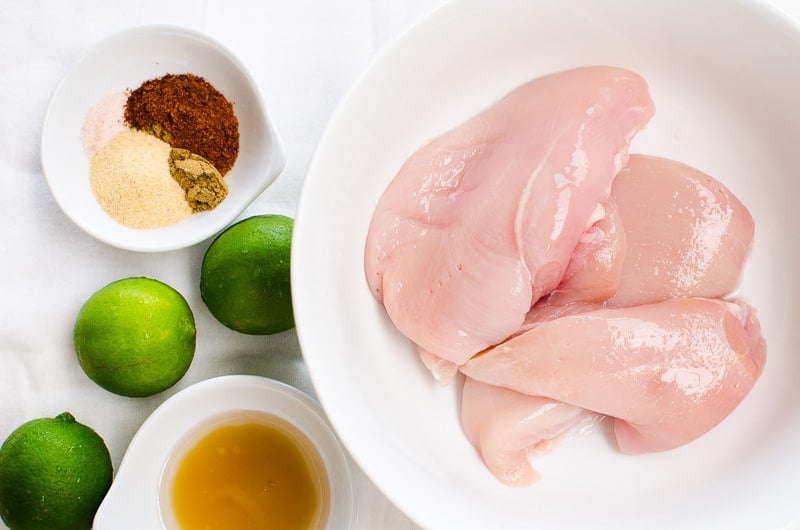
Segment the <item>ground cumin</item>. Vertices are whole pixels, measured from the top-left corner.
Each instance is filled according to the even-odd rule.
[[[228,190],[224,179],[215,167],[205,159],[184,149],[174,148],[170,151],[169,166],[171,174],[185,192],[186,200],[194,213],[213,209],[227,196]]]
[[[169,143],[172,147],[185,149],[206,159],[224,176],[233,166],[239,153],[239,140],[238,121],[231,103],[213,86],[203,78],[193,74],[167,74],[162,77],[146,81],[138,88],[131,92],[125,106],[125,121],[131,127],[148,132]]]

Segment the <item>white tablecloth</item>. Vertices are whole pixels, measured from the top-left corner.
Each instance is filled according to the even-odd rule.
[[[176,24],[202,31],[229,47],[251,71],[286,146],[287,166],[277,181],[242,214],[279,213],[293,216],[312,151],[338,102],[380,47],[435,6],[436,0],[345,0],[334,2],[311,0],[234,1],[230,0],[135,0],[30,1],[0,0],[0,205],[0,442],[23,421],[68,411],[100,433],[108,445],[116,470],[133,434],[149,414],[169,396],[191,384],[218,375],[248,373],[281,379],[312,394],[294,330],[270,337],[250,337],[227,330],[210,315],[199,295],[199,265],[209,241],[184,250],[155,254],[143,254],[119,250],[99,242],[82,232],[61,212],[49,192],[39,162],[40,133],[46,108],[55,86],[84,51],[104,37],[132,26],[150,23]],[[106,392],[89,380],[78,366],[72,345],[72,330],[78,310],[89,295],[112,280],[141,275],[160,279],[183,293],[194,311],[198,332],[196,357],[188,373],[174,388],[145,400],[124,398]],[[392,506],[360,472],[357,481],[360,504],[359,529],[405,529],[417,527]]]
[[[252,337],[231,332],[214,320],[199,297],[199,264],[209,241],[184,250],[155,254],[141,254],[112,248],[83,233],[60,211],[49,192],[39,164],[39,140],[45,110],[55,86],[82,52],[104,37],[125,28],[148,23],[173,23],[203,31],[229,47],[249,67],[287,148],[287,169],[241,216],[277,212],[293,216],[307,166],[326,123],[345,91],[368,65],[375,52],[436,5],[437,0],[266,0],[258,2],[247,0],[136,0],[26,1],[0,0],[0,237],[0,441],[25,420],[69,411],[99,432],[108,445],[116,469],[133,434],[148,415],[169,396],[191,384],[217,375],[250,373],[280,379],[314,394],[302,363],[296,334],[292,331],[269,337]],[[172,389],[151,398],[131,399],[109,394],[89,380],[77,364],[72,345],[72,330],[78,310],[91,292],[116,279],[140,275],[157,278],[180,290],[194,310],[198,332],[196,357],[187,375]],[[391,505],[362,473],[358,475],[361,529],[408,529],[417,527]],[[800,0],[774,0],[781,8],[800,18]]]

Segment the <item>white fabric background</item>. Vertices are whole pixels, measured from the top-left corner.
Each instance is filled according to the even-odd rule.
[[[195,382],[218,375],[247,373],[274,377],[313,393],[301,360],[294,330],[270,337],[249,337],[228,330],[213,319],[199,297],[199,265],[210,240],[185,250],[156,254],[136,253],[112,248],[87,236],[61,212],[49,192],[39,163],[39,141],[45,110],[56,84],[84,51],[103,38],[125,28],[148,23],[172,23],[203,31],[230,48],[251,71],[285,144],[288,165],[273,185],[241,216],[276,212],[292,216],[314,147],[336,105],[381,46],[435,6],[436,0],[344,0],[332,3],[313,0],[230,1],[150,0],[0,1],[0,275],[0,441],[24,421],[69,410],[82,422],[92,426],[106,440],[116,469],[133,434],[150,412],[175,392]],[[107,393],[87,378],[78,366],[72,346],[72,329],[78,310],[89,295],[112,280],[138,275],[158,278],[184,294],[195,314],[198,333],[196,357],[187,375],[173,388],[152,398],[130,399]],[[357,479],[361,503],[358,529],[417,528],[382,496],[361,473]]]
[[[341,0],[334,2],[311,0],[204,0],[132,0],[28,1],[0,0],[0,281],[0,441],[26,420],[71,411],[79,421],[89,424],[103,436],[111,452],[116,469],[133,434],[148,414],[173,393],[195,382],[218,375],[248,373],[278,378],[313,394],[293,330],[269,338],[244,336],[228,330],[214,320],[200,299],[198,284],[200,261],[209,241],[184,250],[157,254],[141,254],[112,248],[83,233],[60,211],[49,192],[39,164],[39,141],[44,113],[54,87],[80,54],[100,39],[125,28],[147,23],[175,23],[205,32],[230,48],[250,68],[286,146],[287,166],[277,181],[242,214],[281,213],[293,216],[308,163],[325,124],[348,87],[367,66],[375,52],[435,6],[438,0]],[[113,280],[138,275],[157,278],[177,288],[189,301],[197,320],[198,344],[195,360],[185,378],[171,390],[149,399],[128,399],[105,392],[87,378],[76,363],[72,346],[72,328],[79,308],[91,293]],[[359,475],[360,529],[411,529],[417,527],[395,509],[363,475]],[[772,1],[800,19],[800,0]]]

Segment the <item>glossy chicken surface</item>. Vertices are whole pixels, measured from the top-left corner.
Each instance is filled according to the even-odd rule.
[[[460,126],[432,140],[410,156],[378,201],[365,245],[365,273],[372,292],[382,302],[396,327],[424,350],[459,365],[481,350],[501,341],[519,328],[533,303],[560,283],[575,247],[583,234],[598,218],[614,177],[627,161],[630,139],[652,117],[654,109],[645,81],[635,73],[612,67],[588,67],[546,76],[527,83]]]
[[[524,394],[505,388],[492,386],[467,377],[462,390],[462,424],[467,438],[480,453],[489,470],[503,483],[515,487],[527,486],[539,477],[529,460],[530,452],[548,450],[553,441],[591,412],[586,409],[544,397]]]
[[[742,269],[754,238],[754,222],[748,210],[725,186],[711,176],[682,163],[662,158],[634,155],[614,180],[611,197],[619,211],[624,229],[626,249],[620,285],[608,305],[619,307],[655,302],[668,298],[692,296],[713,298],[728,295],[738,285]]]
[[[603,308],[563,317],[539,324],[522,334],[471,359],[460,369],[469,377],[488,384],[508,388],[529,395],[545,397],[615,417],[615,432],[620,449],[627,453],[667,450],[686,443],[706,432],[729,414],[744,398],[760,375],[765,362],[766,348],[754,310],[745,303],[698,298],[683,298],[627,308],[609,309]]]

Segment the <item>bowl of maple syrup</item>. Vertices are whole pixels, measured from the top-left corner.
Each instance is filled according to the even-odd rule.
[[[349,458],[342,448],[317,402],[296,388],[274,380],[256,376],[235,375],[213,378],[188,387],[167,400],[147,419],[134,437],[123,459],[111,488],[96,515],[93,528],[97,530],[120,530],[148,528],[179,530],[276,527],[288,530],[346,530],[353,526],[356,513]]]

